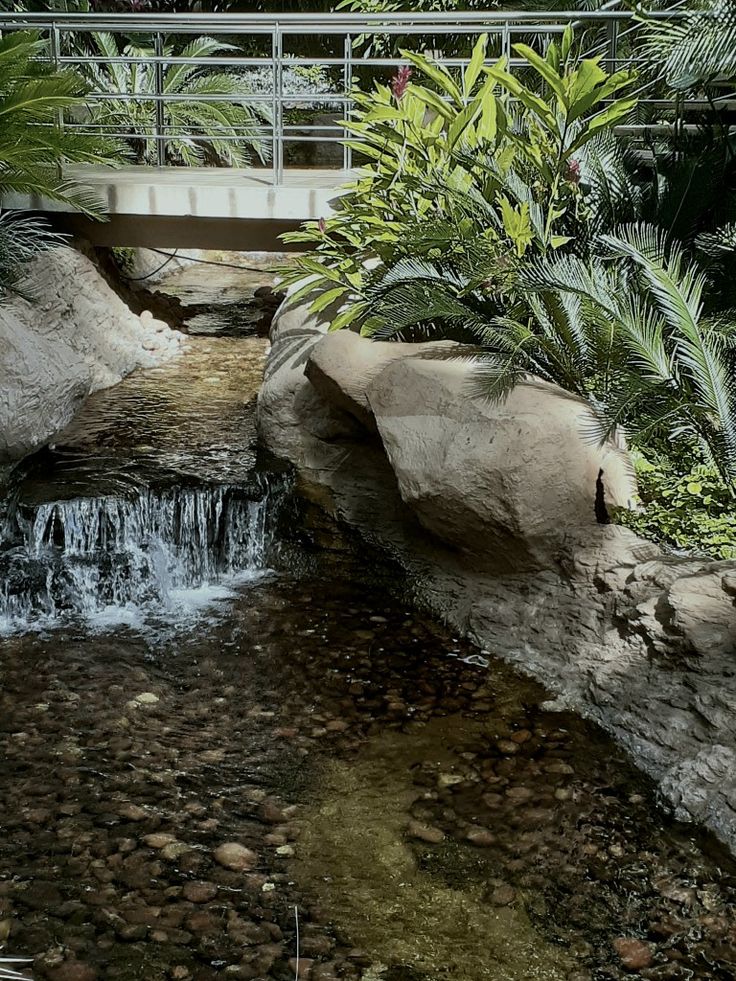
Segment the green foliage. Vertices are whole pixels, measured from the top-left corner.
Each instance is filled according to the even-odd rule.
[[[702,553],[725,559],[736,558],[736,508],[731,488],[725,484],[715,469],[704,462],[698,453],[674,454],[670,451],[666,456],[653,453],[634,455],[642,508],[636,511],[617,509],[614,521],[631,528],[639,534],[674,548]]]
[[[50,248],[63,244],[65,238],[50,231],[44,222],[34,216],[5,212],[0,214],[0,301],[10,293],[30,298],[31,286],[24,277],[24,264]]]
[[[250,90],[245,73],[234,71],[217,71],[198,64],[175,63],[164,67],[161,92],[174,98],[164,103],[163,129],[167,135],[166,154],[171,161],[193,166],[211,162],[231,166],[247,166],[255,156],[264,161],[268,155],[268,149],[260,134],[260,128],[268,117],[264,109],[257,109],[247,103]],[[118,133],[129,140],[139,161],[149,163],[157,162],[156,103],[150,98],[156,94],[156,66],[145,61],[155,55],[152,48],[129,43],[122,46],[114,35],[100,31],[91,36],[94,56],[109,59],[130,58],[144,60],[125,63],[85,62],[81,68],[92,89],[108,96],[94,102],[90,110],[90,123],[108,132]],[[205,59],[232,50],[232,46],[208,37],[196,37],[179,50],[167,45],[163,54],[194,59]]]
[[[31,32],[10,32],[0,40],[0,201],[10,193],[42,195],[52,200],[65,202],[91,214],[99,211],[96,200],[63,175],[61,165],[68,162],[111,163],[117,149],[115,142],[95,136],[83,135],[60,126],[60,119],[67,113],[84,106],[88,87],[81,75],[67,69],[56,71],[42,58],[49,55],[46,42]]]
[[[600,239],[607,257],[542,259],[526,268],[520,280],[530,296],[531,320],[499,319],[481,334],[488,351],[478,369],[478,388],[492,398],[503,398],[525,373],[534,373],[590,400],[599,424],[595,436],[602,441],[620,427],[633,439],[644,444],[656,438],[698,444],[726,483],[736,482],[736,323],[705,317],[702,304],[708,277],[695,263],[686,260],[680,248],[667,245],[665,235],[653,227],[632,225]]]
[[[59,125],[65,114],[84,106],[88,86],[78,74],[69,70],[54,70],[49,63],[47,44],[35,33],[17,31],[0,38],[0,205],[9,194],[34,195],[69,204],[89,214],[99,215],[99,204],[96,198],[64,175],[63,165],[67,163],[111,163],[116,148],[113,142],[72,132]],[[23,264],[45,250],[61,244],[62,238],[49,230],[43,221],[35,217],[4,212],[0,209],[0,300],[10,292],[27,296],[33,285],[24,281]]]
[[[331,290],[332,298],[349,304],[332,322],[333,329],[360,323],[365,333],[386,335],[392,319],[375,310],[375,289],[384,290],[381,277],[406,259],[440,260],[431,274],[439,291],[443,279],[449,284],[449,297],[459,301],[483,295],[483,284],[495,284],[498,260],[509,254],[519,260],[567,246],[585,213],[577,156],[630,111],[634,100],[614,97],[633,83],[635,73],[624,71],[608,76],[595,59],[575,59],[572,33],[567,31],[560,44],[550,43],[544,59],[521,43],[515,50],[539,81],[534,89],[508,71],[505,59],[486,67],[487,36],[479,38],[465,71],[459,75],[416,53],[402,52],[419,79],[414,81],[403,68],[390,86],[378,85],[371,94],[356,94],[357,112],[348,126],[357,139],[349,141],[355,152],[370,159],[333,217],[284,236],[288,242],[313,245],[314,251],[298,261],[287,285],[302,283],[293,296],[295,301],[314,288]],[[382,293],[382,308],[404,302],[410,278],[404,277],[398,294]],[[414,295],[422,288],[422,273],[412,287]],[[458,254],[473,261],[453,263]],[[393,321],[408,326],[405,317]]]
[[[736,78],[736,10],[730,0],[705,0],[705,2],[691,4],[682,18],[670,21],[653,21],[648,24],[643,53],[659,76],[663,76],[669,87],[680,91],[705,90],[715,82],[722,83]]]

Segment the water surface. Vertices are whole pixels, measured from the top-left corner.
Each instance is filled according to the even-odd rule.
[[[0,953],[33,957],[33,977],[61,981],[249,978],[312,981],[606,981],[634,976],[650,979],[732,979],[736,974],[736,865],[710,837],[674,823],[657,806],[651,786],[597,728],[554,708],[543,688],[467,644],[409,603],[400,572],[318,514],[285,501],[288,482],[257,451],[253,408],[265,350],[259,339],[197,337],[175,364],[136,375],[91,400],[82,414],[16,485],[15,504],[21,516],[10,562],[35,561],[39,588],[0,644]],[[87,605],[112,578],[118,585],[102,615]],[[172,575],[180,575],[181,602],[171,604]],[[56,606],[39,608],[51,577]],[[13,596],[29,594],[21,576]]]

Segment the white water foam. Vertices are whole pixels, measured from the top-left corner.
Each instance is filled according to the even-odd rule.
[[[232,597],[234,588],[265,575],[273,495],[265,485],[259,498],[254,500],[238,487],[217,486],[200,488],[177,488],[159,493],[146,490],[131,498],[111,497],[81,498],[38,505],[29,514],[16,509],[0,541],[0,633],[43,629],[81,618],[94,630],[106,630],[121,626],[140,628],[150,617],[163,618],[183,625],[207,609]]]

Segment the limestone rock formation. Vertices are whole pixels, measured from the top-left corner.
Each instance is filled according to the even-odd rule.
[[[521,383],[500,405],[470,396],[471,362],[406,359],[389,364],[368,387],[368,398],[403,500],[410,505],[424,527],[444,541],[482,559],[484,566],[507,569],[550,566],[569,531],[596,525],[594,507],[597,475],[603,471],[608,503],[626,505],[634,496],[635,486],[627,455],[610,444],[601,448],[584,436],[592,421],[586,405],[555,386],[540,382]]]
[[[32,302],[17,297],[0,303],[0,464],[16,460],[44,444],[53,434],[68,423],[85,398],[92,392],[114,384],[138,366],[151,367],[178,352],[183,336],[146,312],[139,316],[133,314],[105,282],[89,259],[70,248],[59,248],[36,259],[28,268],[28,290],[36,299]]]
[[[319,339],[311,350],[305,368],[307,378],[327,402],[339,407],[352,415],[369,430],[376,430],[368,394],[369,387],[392,362],[409,358],[434,358],[453,354],[459,346],[454,342],[434,342],[419,344],[396,342],[376,342],[366,343],[365,339],[350,331],[338,331]]]
[[[503,405],[486,405],[467,396],[467,364],[435,345],[378,345],[354,335],[325,335],[329,314],[310,315],[304,307],[282,307],[274,322],[272,351],[259,403],[259,427],[265,444],[297,467],[301,488],[335,517],[352,525],[368,540],[387,548],[405,567],[417,597],[481,646],[543,681],[555,697],[549,706],[576,710],[600,723],[656,781],[679,819],[703,822],[736,851],[736,676],[736,563],[663,555],[659,548],[624,528],[596,523],[593,507],[595,477],[603,468],[607,503],[625,503],[633,488],[625,455],[612,445],[602,451],[584,438],[586,406],[552,386],[536,383],[520,385]]]

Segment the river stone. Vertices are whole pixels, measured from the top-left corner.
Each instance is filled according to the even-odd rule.
[[[610,443],[601,448],[588,438],[593,419],[586,404],[555,386],[537,380],[518,385],[501,404],[476,399],[469,394],[474,368],[469,362],[405,359],[389,364],[368,387],[368,398],[402,497],[425,528],[442,541],[475,556],[492,569],[556,566],[556,553],[570,530],[596,526],[594,506],[598,473],[603,470],[607,504],[626,505],[633,499],[636,489],[626,453]]]
[[[141,319],[130,310],[105,281],[91,261],[75,249],[63,247],[45,253],[27,265],[27,288],[34,302],[16,296],[3,300],[0,312],[0,465],[17,460],[47,442],[52,435],[68,424],[89,393],[115,384],[137,367],[152,367],[179,352],[184,336],[152,318]]]
[[[191,881],[185,883],[183,887],[183,897],[188,901],[194,903],[205,903],[214,899],[218,891],[218,887],[213,883],[205,881]]]
[[[622,938],[615,939],[613,945],[624,967],[632,971],[639,971],[651,966],[653,959],[651,949],[647,944],[640,940],[635,938]]]
[[[227,842],[222,844],[215,849],[213,854],[215,859],[221,866],[234,871],[248,871],[254,868],[258,860],[257,854],[239,843],[231,842]]]

